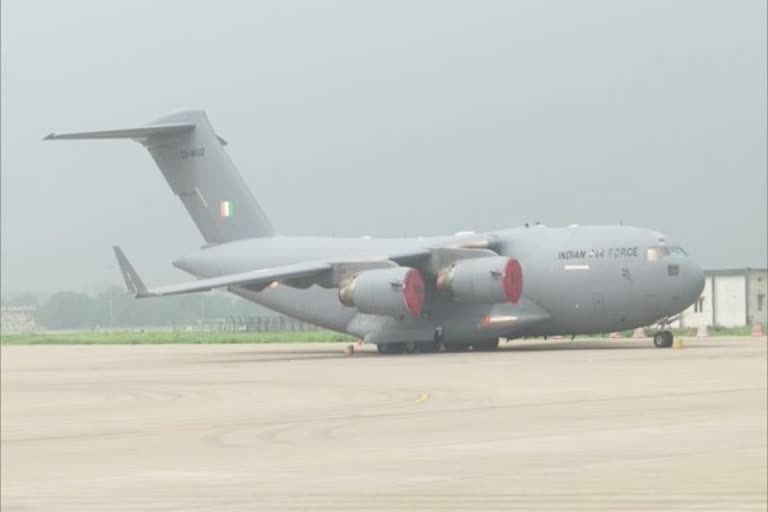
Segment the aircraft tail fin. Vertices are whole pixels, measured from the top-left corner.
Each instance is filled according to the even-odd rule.
[[[51,133],[43,140],[102,139],[131,139],[141,143],[147,148],[173,191],[180,199],[205,239],[207,243],[221,243],[247,238],[274,236],[274,229],[223,147],[227,143],[215,133],[205,113],[199,110],[190,110],[168,115],[141,127],[114,130],[57,134]]]

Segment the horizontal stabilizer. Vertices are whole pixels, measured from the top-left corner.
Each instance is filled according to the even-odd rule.
[[[138,140],[145,139],[154,135],[167,135],[185,133],[195,129],[195,124],[191,123],[179,123],[175,124],[152,125],[134,128],[101,131],[83,132],[63,133],[61,134],[51,133],[42,140],[63,140],[86,139],[133,139]]]

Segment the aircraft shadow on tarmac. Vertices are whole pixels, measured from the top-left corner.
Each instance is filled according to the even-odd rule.
[[[525,341],[521,342],[516,341],[500,345],[499,349],[491,352],[483,351],[470,351],[404,354],[383,355],[369,349],[363,350],[355,350],[353,358],[366,358],[373,357],[385,359],[413,357],[447,357],[470,354],[513,354],[523,352],[537,352],[589,350],[657,350],[650,340],[603,341],[597,340],[584,340],[562,341],[553,342],[540,340],[536,342]],[[252,363],[262,363],[297,360],[344,359],[350,357],[341,351],[326,346],[321,348],[309,348],[305,349],[285,348],[251,351],[245,350],[227,354],[227,359],[215,359],[199,362],[205,364]],[[722,345],[715,343],[707,343],[706,345],[698,344],[694,347],[687,346],[686,348],[715,348]]]

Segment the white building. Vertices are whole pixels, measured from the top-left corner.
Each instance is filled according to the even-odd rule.
[[[5,334],[14,334],[30,332],[35,330],[34,314],[36,307],[5,306],[0,307],[0,333]]]
[[[717,270],[705,271],[705,285],[700,299],[682,313],[678,325],[682,327],[717,326],[726,327],[734,327],[757,324],[766,324],[768,317],[768,269],[733,269],[731,270]]]

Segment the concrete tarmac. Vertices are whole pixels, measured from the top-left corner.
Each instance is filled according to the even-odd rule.
[[[343,344],[249,345],[2,346],[2,511],[199,510],[767,510],[766,338],[686,339],[684,349],[655,349],[649,340],[514,341],[494,353],[454,353],[384,356],[369,347],[345,357]]]

